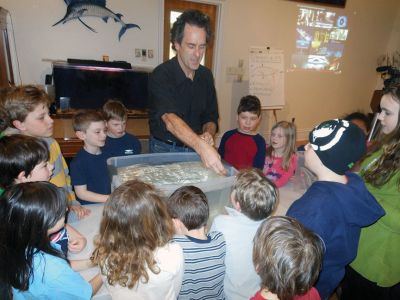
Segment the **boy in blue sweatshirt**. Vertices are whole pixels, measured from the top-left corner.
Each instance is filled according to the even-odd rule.
[[[345,266],[353,260],[356,255],[361,228],[376,222],[385,212],[375,199],[368,191],[362,179],[357,175],[348,171],[365,153],[366,149],[364,133],[357,126],[345,120],[336,119],[323,122],[312,130],[309,135],[309,142],[305,148],[305,165],[317,175],[317,181],[313,183],[303,196],[294,202],[288,210],[287,215],[293,217],[299,221],[306,227],[319,235],[325,243],[326,250],[323,260],[322,269],[316,287],[322,299],[328,299],[343,278],[345,271]]]

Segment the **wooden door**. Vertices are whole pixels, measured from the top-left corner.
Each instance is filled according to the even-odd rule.
[[[172,50],[170,40],[170,30],[172,26],[171,15],[173,16],[179,14],[188,9],[196,9],[200,11],[209,16],[210,22],[211,30],[213,34],[207,46],[204,59],[204,65],[210,69],[212,69],[213,63],[214,45],[214,41],[216,26],[217,10],[217,6],[215,5],[208,4],[189,1],[177,0],[165,0],[164,5],[164,27],[163,50],[163,60],[165,61],[169,59],[175,55],[175,52]]]

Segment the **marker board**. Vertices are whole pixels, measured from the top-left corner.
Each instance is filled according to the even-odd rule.
[[[261,102],[262,109],[280,109],[285,105],[284,96],[284,55],[282,50],[275,50],[268,47],[254,47],[249,48],[249,94],[257,96]]]

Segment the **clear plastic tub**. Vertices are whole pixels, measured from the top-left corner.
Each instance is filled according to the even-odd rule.
[[[304,151],[298,151],[297,153],[298,157],[298,161],[297,168],[295,172],[295,174],[292,178],[296,190],[302,190],[304,191],[308,189],[312,184],[317,179],[315,174],[305,166]]]
[[[113,190],[121,184],[122,182],[118,175],[118,168],[139,164],[159,165],[180,162],[200,161],[200,158],[197,153],[188,153],[156,153],[127,156],[113,157],[108,159],[107,162],[108,168],[112,181],[111,185]],[[209,202],[210,214],[209,225],[215,216],[216,215],[225,213],[224,206],[230,206],[230,199],[231,187],[238,171],[233,167],[225,163],[224,164],[225,168],[227,171],[227,176],[215,178],[204,182],[189,184],[200,188],[207,196]],[[178,188],[186,184],[154,184],[167,197]]]

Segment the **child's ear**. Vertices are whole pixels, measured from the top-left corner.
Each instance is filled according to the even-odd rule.
[[[172,218],[173,224],[174,224],[175,232],[176,234],[181,235],[185,235],[187,232],[188,231],[186,227],[182,222],[182,221],[176,218]]]
[[[241,210],[240,204],[237,200],[236,202],[235,193],[231,193],[230,198],[233,208],[234,208],[238,211],[240,212]]]
[[[26,126],[25,126],[24,122],[22,122],[18,120],[13,120],[12,123],[15,128],[21,131],[25,131],[26,130]]]
[[[25,171],[21,171],[15,179],[15,181],[14,179],[15,183],[21,183],[26,182],[28,181],[26,176],[25,175]]]
[[[76,131],[75,133],[77,137],[81,140],[84,140],[85,138],[85,133],[82,131]]]
[[[258,275],[259,271],[259,265],[257,265],[259,264],[255,265],[255,270]]]

